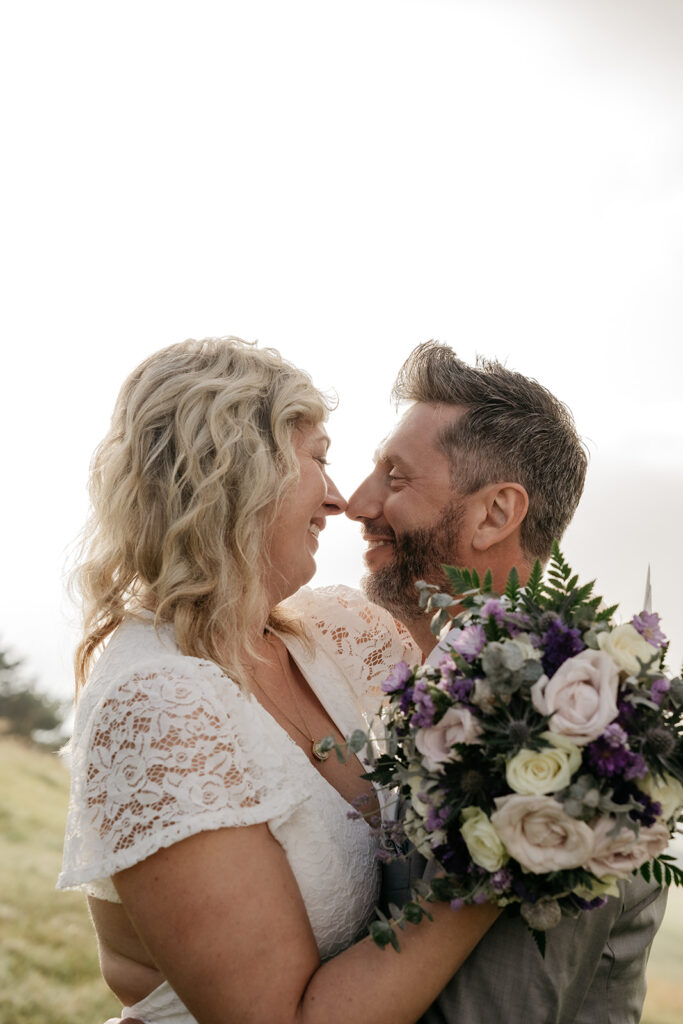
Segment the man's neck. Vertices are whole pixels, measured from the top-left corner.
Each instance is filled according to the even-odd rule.
[[[437,637],[431,632],[430,625],[431,617],[427,615],[422,614],[414,620],[401,619],[403,625],[407,628],[416,644],[418,645],[423,655],[423,659],[427,657],[434,648],[437,642]]]

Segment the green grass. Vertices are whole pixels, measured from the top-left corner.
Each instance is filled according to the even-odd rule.
[[[61,850],[68,798],[68,774],[55,755],[39,751],[0,735],[0,1024],[102,1024],[107,1018],[118,1014],[119,1006],[100,978],[94,936],[83,897],[78,893],[58,893],[54,888],[61,862]],[[665,921],[655,941],[648,970],[649,987],[642,1024],[683,1024],[679,982],[683,969],[683,889],[671,889]]]
[[[68,795],[68,775],[55,755],[42,752],[5,737],[0,737],[0,1002],[0,1024],[99,1024],[118,1013],[119,1005],[100,977],[94,935],[83,897],[80,893],[59,893],[54,889],[61,862],[61,851]]]

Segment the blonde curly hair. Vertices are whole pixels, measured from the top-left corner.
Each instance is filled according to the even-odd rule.
[[[151,607],[157,624],[171,622],[182,653],[210,659],[244,682],[244,654],[254,655],[247,636],[259,622],[294,629],[285,615],[269,608],[262,577],[268,569],[267,538],[280,499],[299,475],[292,434],[297,425],[325,421],[332,403],[316,389],[308,375],[285,361],[275,349],[261,349],[236,337],[190,340],[165,348],[146,359],[125,381],[117,400],[109,432],[93,455],[89,488],[92,511],[82,537],[81,558],[72,577],[73,588],[81,595],[84,633],[75,653],[76,689],[84,684],[96,652],[127,614]]]

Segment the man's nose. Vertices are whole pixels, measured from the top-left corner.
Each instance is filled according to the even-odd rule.
[[[378,518],[382,513],[382,504],[381,497],[377,488],[374,484],[372,477],[367,477],[349,498],[346,509],[346,516],[353,520],[365,520]]]

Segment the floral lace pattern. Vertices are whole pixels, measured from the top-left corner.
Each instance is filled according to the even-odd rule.
[[[347,819],[348,806],[280,726],[255,699],[247,695],[212,662],[180,655],[169,627],[156,632],[151,620],[128,619],[119,629],[100,658],[79,700],[72,747],[72,788],[60,888],[82,887],[99,898],[119,900],[109,876],[198,831],[266,822],[284,850],[299,885],[322,957],[329,957],[353,941],[366,926],[376,901],[378,879],[374,839],[365,823]],[[361,713],[366,704],[376,711],[380,683],[395,661],[405,656],[405,641],[387,615],[347,588],[328,588],[322,592],[304,591],[290,602],[303,617],[316,644],[312,654],[306,655],[300,642],[284,638],[317,695],[343,733],[363,725]]]
[[[358,590],[345,586],[330,586],[316,589],[303,588],[288,603],[303,615],[312,633],[316,648],[323,650],[334,659],[354,691],[364,713],[372,717],[380,706],[382,698],[381,684],[393,666],[403,659],[413,664],[421,661],[421,651],[406,628],[385,610],[371,603]]]

